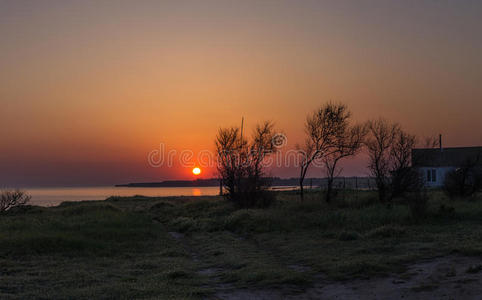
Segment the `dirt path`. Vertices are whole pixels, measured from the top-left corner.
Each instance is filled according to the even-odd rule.
[[[240,299],[341,299],[345,300],[358,299],[481,299],[482,291],[482,258],[475,257],[447,256],[417,263],[410,266],[405,274],[396,274],[381,278],[376,278],[368,280],[355,280],[336,282],[319,279],[312,286],[301,293],[294,291],[288,287],[280,287],[256,290],[242,289],[226,291],[220,291],[215,295],[219,299],[227,299],[231,300]]]

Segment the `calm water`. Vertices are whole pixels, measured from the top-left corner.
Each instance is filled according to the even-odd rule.
[[[100,200],[103,200],[111,196],[132,196],[136,195],[153,196],[191,196],[214,195],[219,195],[219,187],[175,187],[141,188],[116,187],[106,186],[104,187],[67,187],[45,188],[26,188],[25,191],[32,196],[31,205],[50,206],[60,205],[59,204],[64,201]]]

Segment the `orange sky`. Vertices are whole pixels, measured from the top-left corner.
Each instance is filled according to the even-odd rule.
[[[288,135],[288,148],[302,140],[304,119],[307,113],[330,99],[348,104],[356,120],[362,121],[380,116],[399,122],[408,130],[420,136],[443,134],[445,146],[482,145],[482,38],[481,1],[469,1],[356,1],[171,1],[0,1],[0,141],[0,185],[47,185],[108,184],[137,181],[191,178],[190,170],[178,166],[153,168],[147,164],[147,154],[164,142],[168,149],[212,150],[215,133],[220,126],[238,125],[243,115],[248,128],[265,119],[271,120]],[[364,174],[362,159],[346,163],[346,175]],[[285,177],[297,175],[297,169],[276,169],[272,174]],[[204,170],[203,177],[213,176],[213,170]]]

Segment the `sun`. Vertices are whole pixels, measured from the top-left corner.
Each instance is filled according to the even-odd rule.
[[[201,173],[201,169],[198,167],[196,167],[192,169],[192,173],[195,175],[200,175]]]

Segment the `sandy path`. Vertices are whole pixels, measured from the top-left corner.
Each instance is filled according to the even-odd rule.
[[[396,274],[385,277],[366,280],[361,279],[337,282],[320,279],[314,282],[313,286],[301,292],[283,286],[274,288],[256,290],[242,289],[218,292],[215,296],[219,299],[227,299],[231,300],[238,299],[341,299],[345,300],[356,299],[472,299],[482,299],[482,257],[475,257],[448,256],[421,262],[411,265],[405,274]],[[472,266],[472,270],[468,271]]]

